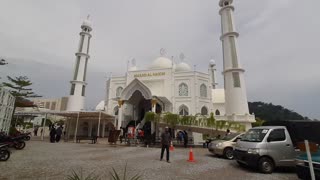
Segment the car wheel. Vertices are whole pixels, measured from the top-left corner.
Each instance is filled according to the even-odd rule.
[[[232,160],[234,157],[233,153],[233,149],[231,148],[225,148],[224,153],[224,157],[230,160]]]
[[[271,174],[272,173],[274,169],[274,165],[273,161],[270,158],[264,157],[260,159],[258,165],[260,172],[267,174]]]

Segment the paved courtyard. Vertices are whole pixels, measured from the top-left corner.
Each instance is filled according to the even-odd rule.
[[[189,149],[176,148],[174,152],[171,152],[171,164],[164,161],[159,161],[160,149],[156,148],[113,146],[102,144],[97,144],[93,145],[86,142],[80,144],[70,143],[58,143],[52,144],[47,142],[35,141],[28,141],[25,150],[12,150],[11,158],[6,162],[0,162],[0,179],[56,179],[64,179],[74,171],[81,172],[85,175],[93,172],[98,175],[103,179],[109,179],[109,173],[114,167],[118,172],[123,172],[126,162],[129,177],[138,173],[145,179],[161,179],[165,180],[170,179],[217,179],[222,180],[245,179],[256,180],[254,179],[275,180],[283,179],[294,180],[298,178],[293,170],[280,170],[270,175],[261,174],[254,171],[239,167],[235,161],[230,161],[212,156],[206,149],[200,148],[195,148],[194,153],[197,163],[191,163],[187,162]]]

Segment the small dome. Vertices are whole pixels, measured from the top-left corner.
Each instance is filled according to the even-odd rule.
[[[216,63],[214,59],[212,59],[209,61],[210,65],[215,65]]]
[[[86,18],[83,22],[81,27],[83,28],[86,27],[90,29],[91,30],[92,30],[92,26],[91,21],[90,21],[87,19]]]
[[[169,59],[164,57],[160,57],[155,60],[153,62],[150,67],[150,69],[159,69],[172,68],[173,66],[173,62]]]
[[[175,69],[176,72],[189,71],[191,71],[192,70],[190,66],[186,63],[184,62],[182,62],[178,64]]]
[[[95,110],[98,111],[106,109],[105,108],[105,101],[100,101],[98,105],[96,106]]]

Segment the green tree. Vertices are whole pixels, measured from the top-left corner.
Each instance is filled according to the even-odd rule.
[[[41,97],[33,92],[31,88],[29,88],[32,84],[28,77],[24,76],[21,76],[13,78],[9,76],[7,76],[9,82],[3,82],[3,86],[6,87],[8,87],[10,89],[10,93],[17,98],[28,98]]]
[[[166,124],[173,128],[175,128],[176,125],[179,124],[179,115],[177,114],[170,113],[166,113],[163,118]]]
[[[28,77],[24,76],[21,76],[13,78],[9,76],[7,76],[9,82],[4,82],[1,84],[5,87],[9,88],[10,93],[16,98],[12,115],[12,121],[13,121],[15,109],[21,104],[24,104],[20,102],[22,102],[26,100],[26,98],[28,98],[43,97],[34,93],[30,87],[32,84]]]

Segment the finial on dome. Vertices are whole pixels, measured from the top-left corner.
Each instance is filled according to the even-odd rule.
[[[135,58],[132,58],[131,62],[132,66],[136,66],[136,62]]]
[[[89,20],[90,16],[90,14],[87,15],[87,20]]]
[[[166,56],[166,49],[162,48],[160,50],[160,55],[162,56]]]
[[[216,65],[216,63],[214,59],[212,59],[209,61],[210,65]]]
[[[179,56],[179,59],[183,62],[185,58],[185,56],[182,52]]]

